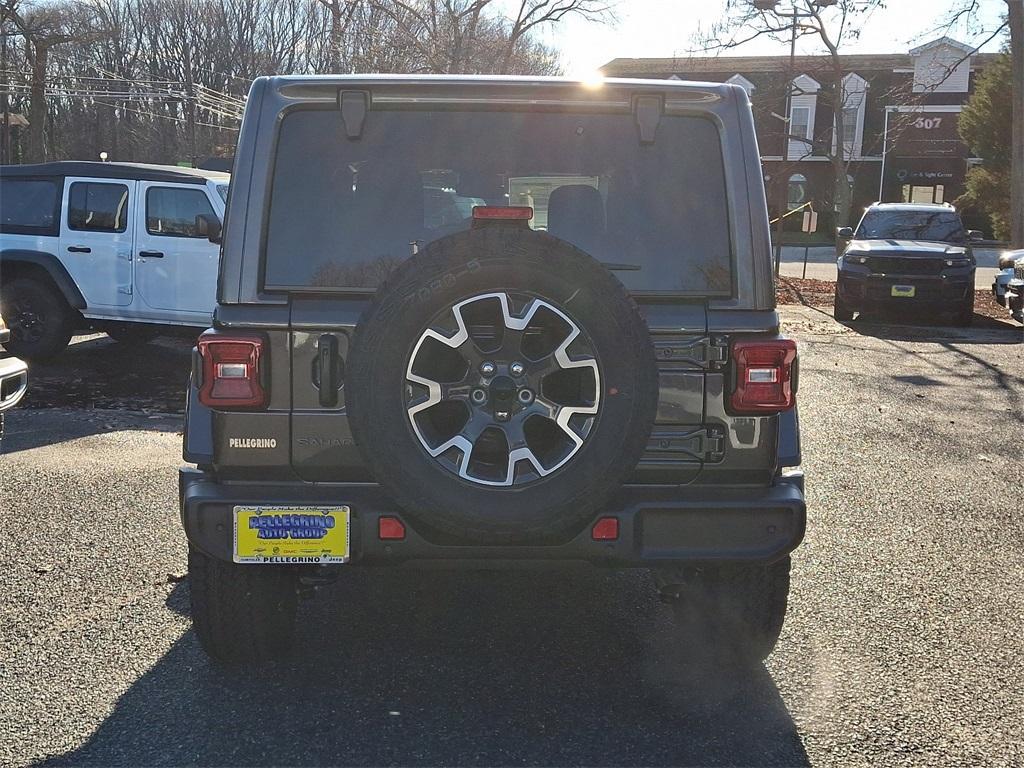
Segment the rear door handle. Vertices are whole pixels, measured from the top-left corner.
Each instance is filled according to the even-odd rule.
[[[91,253],[91,248],[84,246],[69,246],[67,249],[68,252],[79,253]]]
[[[159,251],[139,251],[139,258],[164,258],[164,253]]]

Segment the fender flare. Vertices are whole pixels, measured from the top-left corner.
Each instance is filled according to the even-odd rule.
[[[84,310],[86,306],[85,298],[64,266],[56,256],[47,252],[23,249],[5,249],[0,252],[0,273],[6,264],[29,264],[40,267],[48,274],[71,307],[78,310]]]

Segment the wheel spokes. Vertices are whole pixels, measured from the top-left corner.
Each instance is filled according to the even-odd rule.
[[[424,331],[413,350],[405,375],[411,391],[406,401],[407,413],[415,434],[429,454],[463,478],[480,484],[511,486],[517,482],[517,476],[528,480],[549,475],[569,461],[582,445],[599,408],[600,381],[597,361],[579,327],[556,307],[537,297],[528,298],[515,315],[510,297],[502,292],[479,295],[453,305],[449,313]],[[440,374],[426,374],[432,367],[420,359],[438,351],[437,344],[460,355],[465,367],[453,380],[442,380]],[[543,391],[547,376],[568,376],[577,371],[583,378],[571,381],[561,389],[577,392],[574,397],[547,397]],[[570,356],[569,347],[580,340],[587,351]],[[587,384],[586,376],[592,378],[593,398],[581,394]],[[444,430],[433,424],[443,411],[448,421]],[[475,337],[482,332],[484,340],[493,339],[486,352]],[[483,318],[494,317],[490,332],[483,330]],[[525,475],[517,471],[524,461],[528,465]],[[480,302],[495,302],[497,307],[485,308]],[[550,422],[550,428],[530,420]],[[413,394],[415,386],[423,391]]]

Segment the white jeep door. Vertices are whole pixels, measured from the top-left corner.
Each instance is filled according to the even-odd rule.
[[[221,220],[223,213],[215,210],[204,185],[140,181],[139,186],[139,201],[137,206],[139,221],[136,243],[137,260],[135,277],[138,294],[146,306],[157,311],[162,319],[187,323],[192,322],[209,323],[216,303],[216,287],[220,249],[197,230],[196,216],[200,214],[214,215]]]
[[[68,177],[65,182],[59,243],[59,257],[78,286],[87,303],[85,314],[111,315],[109,307],[128,306],[132,301],[133,207],[137,182],[132,180],[79,178]]]

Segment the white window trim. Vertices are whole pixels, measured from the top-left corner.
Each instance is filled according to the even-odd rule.
[[[808,158],[812,152],[816,114],[817,92],[821,89],[821,84],[806,74],[802,74],[793,79],[787,127],[787,134],[792,133],[792,121],[794,108],[808,108],[808,124],[805,141],[787,137],[786,148],[787,160],[799,160]]]
[[[858,100],[854,137],[846,137],[851,149],[848,155],[844,150],[844,159],[858,159],[862,156],[867,94],[869,83],[855,72],[851,72],[841,80],[842,102],[839,109],[834,111],[833,120],[834,118],[832,145],[833,155],[838,151],[836,124],[843,116],[847,102],[852,96]]]

